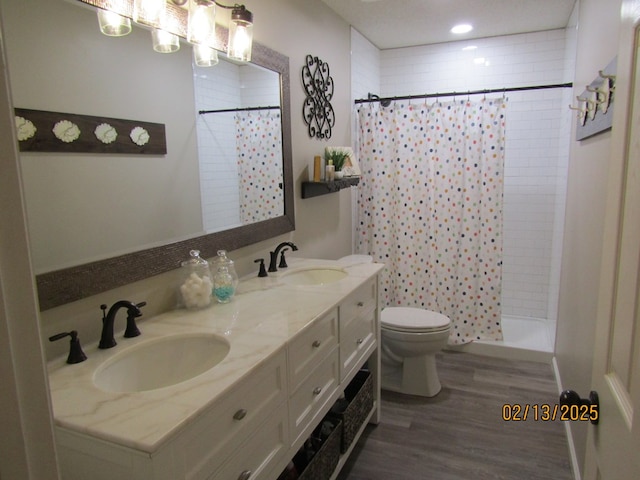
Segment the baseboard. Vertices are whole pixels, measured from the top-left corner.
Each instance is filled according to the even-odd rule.
[[[565,421],[564,424],[572,469],[574,480],[581,480],[580,470],[571,428],[571,422]],[[555,355],[552,359],[552,364],[558,390],[558,395],[564,390],[560,375],[559,369],[557,363]]]
[[[553,357],[553,353],[501,345],[494,345],[489,343],[473,342],[461,345],[448,345],[444,348],[448,350],[458,351],[480,355],[506,359],[517,360],[531,361],[550,364]]]

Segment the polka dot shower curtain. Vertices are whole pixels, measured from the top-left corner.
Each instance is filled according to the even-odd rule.
[[[418,105],[393,103],[389,108],[376,104],[363,104],[358,109],[358,157],[362,172],[358,196],[357,251],[386,264],[380,283],[381,305],[386,306],[411,306],[440,312],[452,320],[449,344],[461,344],[476,340],[502,340],[501,321],[502,211],[505,119],[506,99],[474,101],[470,100]]]
[[[240,217],[242,224],[249,224],[283,215],[283,179],[281,139],[281,122],[280,113],[257,111],[236,112],[236,140],[238,160],[238,173],[240,185]]]

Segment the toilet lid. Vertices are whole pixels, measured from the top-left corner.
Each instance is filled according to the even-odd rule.
[[[449,328],[450,323],[450,319],[446,316],[436,312],[417,308],[403,307],[391,307],[382,310],[381,317],[381,323],[382,327],[392,330],[410,332],[419,332],[440,331]]]

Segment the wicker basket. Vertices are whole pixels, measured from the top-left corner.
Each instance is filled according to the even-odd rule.
[[[332,420],[335,424],[333,429],[320,448],[310,461],[306,467],[299,476],[297,480],[328,480],[332,475],[339,461],[343,422],[335,418]]]
[[[345,389],[345,398],[349,403],[343,413],[337,415],[343,422],[342,432],[341,453],[345,453],[348,449],[353,441],[358,431],[373,408],[373,380],[370,372],[366,370],[360,370],[351,382]]]

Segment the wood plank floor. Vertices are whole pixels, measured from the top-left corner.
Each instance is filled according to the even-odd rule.
[[[438,480],[572,480],[572,476],[564,426],[559,420],[553,421],[503,421],[503,404],[555,405],[558,401],[557,388],[550,364],[499,359],[465,353],[445,351],[437,356],[438,372],[443,389],[438,396],[428,399],[382,391],[382,419],[379,425],[367,427],[337,480],[407,480],[411,479]]]

